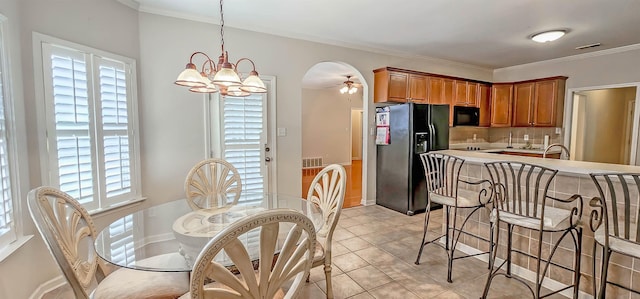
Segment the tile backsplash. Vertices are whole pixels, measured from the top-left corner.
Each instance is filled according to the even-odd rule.
[[[521,128],[512,127],[506,128],[463,127],[452,127],[450,130],[450,144],[465,143],[478,143],[482,142],[497,143],[507,143],[509,138],[509,132],[512,132],[512,143],[517,144],[525,144],[524,135],[529,135],[529,141],[533,144],[543,144],[545,135],[549,135],[550,139],[549,144],[563,142],[563,134],[556,134],[556,128],[535,128],[531,127]]]

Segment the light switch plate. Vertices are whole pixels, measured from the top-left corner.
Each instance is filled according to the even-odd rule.
[[[277,135],[278,137],[282,137],[286,136],[286,128],[277,128]]]
[[[562,128],[558,127],[556,128],[555,129],[555,134],[561,134],[562,132]]]
[[[529,136],[530,135],[526,134],[523,136],[524,140],[524,141],[528,141],[529,140]]]

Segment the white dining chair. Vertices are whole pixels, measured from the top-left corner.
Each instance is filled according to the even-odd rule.
[[[326,281],[326,290],[327,298],[333,298],[332,284],[331,279],[332,264],[331,260],[332,242],[333,234],[340,216],[344,200],[346,185],[346,172],[343,166],[336,164],[332,164],[327,166],[318,173],[310,184],[307,197],[307,203],[309,211],[318,210],[321,212],[322,220],[322,225],[318,232],[318,241],[316,247],[316,252],[312,266],[313,268],[323,265],[324,269]]]
[[[218,208],[230,205],[235,205],[241,196],[242,186],[241,178],[236,168],[230,163],[224,160],[212,158],[204,160],[196,164],[189,172],[186,178],[184,187],[187,201],[193,210],[208,208]]]
[[[37,228],[73,291],[75,298],[115,299],[126,298],[177,298],[188,291],[188,273],[168,273],[133,270],[123,268],[110,272],[108,267],[96,254],[94,248],[94,240],[97,235],[92,219],[85,209],[71,196],[55,188],[49,187],[39,187],[30,191],[28,195],[28,202],[29,210]]]
[[[203,249],[196,260],[191,275],[190,292],[179,299],[227,298],[296,298],[310,269],[313,257],[316,240],[316,234],[314,226],[310,219],[300,212],[289,209],[276,209],[260,212],[242,219],[234,223],[215,236]],[[259,230],[259,263],[256,271],[254,262],[250,256],[251,247],[248,235]],[[217,257],[222,254],[226,254],[233,264],[237,272],[230,270],[228,266],[218,262]],[[278,247],[278,236],[281,228],[290,228],[283,244]]]

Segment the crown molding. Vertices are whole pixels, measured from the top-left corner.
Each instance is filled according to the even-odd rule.
[[[140,4],[137,1],[133,0],[116,0],[119,2],[135,10],[139,10],[139,8]]]
[[[306,34],[302,34],[286,31],[269,29],[271,32],[257,30],[250,27],[235,27],[227,25],[228,27],[282,37],[301,40],[335,46],[385,55],[389,55],[407,59],[419,59],[481,71],[492,72],[492,68],[485,67],[461,62],[420,55],[389,49],[373,47],[361,44],[344,42],[320,37]],[[159,8],[154,6],[140,5],[138,11],[151,14],[182,19],[190,21],[194,21],[212,24],[219,25],[219,20],[214,18],[200,16],[192,14],[173,11]],[[132,0],[117,0],[120,1],[134,1]]]
[[[603,56],[637,50],[640,50],[640,44],[633,44],[630,45],[613,48],[603,50],[580,54],[562,57],[558,58],[535,62],[524,64],[517,65],[501,68],[495,69],[493,73],[500,71],[516,70],[521,69],[552,63],[564,62],[580,60],[596,57]]]

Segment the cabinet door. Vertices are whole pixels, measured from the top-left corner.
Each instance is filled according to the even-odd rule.
[[[388,100],[396,102],[406,102],[407,98],[407,90],[408,74],[404,73],[394,72],[389,72],[388,91]]]
[[[490,100],[491,102],[490,94],[491,90],[489,86],[484,84],[479,84],[478,89],[477,104],[480,110],[479,121],[479,126],[484,127],[489,127],[491,124],[491,109]]]
[[[533,125],[532,113],[534,89],[535,83],[520,83],[518,84],[514,84],[513,116],[513,120],[512,125],[515,127],[527,127]]]
[[[453,127],[453,105],[454,107],[453,101],[455,89],[455,81],[456,80],[443,78],[443,103],[441,104],[448,104],[450,109],[449,125]]]
[[[428,80],[428,103],[431,104],[443,104],[444,102],[443,95],[443,91],[444,83],[442,78],[434,77],[429,77]]]
[[[413,102],[420,103],[427,103],[427,87],[428,83],[427,81],[427,77],[419,75],[411,74],[409,76],[409,100]]]
[[[460,106],[466,106],[468,101],[467,96],[468,96],[467,83],[468,82],[463,81],[459,81],[457,80],[454,82],[455,90],[453,101],[453,105]]]
[[[491,89],[491,127],[510,127],[512,119],[512,102],[513,84],[494,84]],[[481,114],[482,117],[482,111]]]
[[[467,82],[467,100],[466,105],[469,106],[478,107],[479,109],[479,104],[478,99],[479,91],[478,89],[480,85],[481,84],[477,83]]]
[[[557,80],[550,80],[548,81],[544,81],[536,82],[534,94],[535,94],[534,102],[533,119],[534,126],[547,127],[555,126],[556,118],[556,113],[563,113],[556,110],[557,104]]]

